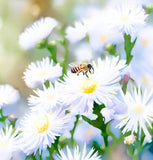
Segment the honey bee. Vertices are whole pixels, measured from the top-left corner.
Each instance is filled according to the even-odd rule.
[[[80,64],[72,63],[68,65],[71,67],[71,71],[72,73],[76,73],[78,76],[80,72],[81,73],[82,72],[84,76],[85,74],[88,79],[89,77],[87,73],[89,72],[90,73],[94,73],[94,69],[92,65],[90,64],[82,63]]]

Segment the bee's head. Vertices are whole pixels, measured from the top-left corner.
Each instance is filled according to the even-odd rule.
[[[94,74],[94,69],[92,65],[91,64],[87,64],[87,66],[91,74],[91,69]]]

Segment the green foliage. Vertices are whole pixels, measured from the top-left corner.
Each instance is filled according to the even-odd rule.
[[[133,57],[133,55],[131,55],[131,53],[136,41],[136,38],[132,43],[131,38],[131,36],[129,35],[124,34],[124,47],[126,54],[126,64],[128,65],[131,61]]]

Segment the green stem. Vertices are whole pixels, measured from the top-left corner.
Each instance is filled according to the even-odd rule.
[[[95,103],[94,102],[93,114],[96,114],[97,116],[98,117],[94,120],[91,120],[85,116],[82,115],[83,120],[87,122],[91,125],[101,130],[101,135],[102,135],[104,139],[104,143],[105,147],[108,147],[108,141],[107,126],[109,124],[104,122],[104,118],[100,112],[102,108],[106,107],[105,106],[104,104],[100,105],[99,105]]]
[[[0,109],[0,121],[4,122],[5,124],[5,121],[7,118],[8,117],[3,115],[3,111],[4,110]]]
[[[136,37],[135,39],[132,43],[131,40],[131,36],[126,34],[124,34],[124,47],[126,54],[126,64],[129,64],[131,61],[133,57],[131,54],[131,52],[135,44],[136,40]]]
[[[71,142],[73,148],[74,146],[74,133],[78,123],[80,115],[76,115],[76,120],[75,120],[73,129],[70,131],[71,135]]]
[[[51,47],[47,46],[48,51],[50,52],[51,58],[52,60],[53,58],[53,62],[56,63],[57,63],[56,55],[57,49],[57,47],[55,46]]]
[[[63,75],[66,74],[66,70],[68,63],[68,59],[69,51],[67,47],[66,40],[65,38],[62,43],[65,50],[65,53],[63,65]]]
[[[59,154],[58,148],[59,138],[61,137],[57,136],[59,137],[56,137],[56,139],[54,143],[53,142],[50,149],[48,146],[47,150],[48,149],[50,155],[49,158],[50,160],[54,160],[52,154],[53,156],[54,151],[55,151]]]

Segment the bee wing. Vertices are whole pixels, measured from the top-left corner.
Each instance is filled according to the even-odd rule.
[[[77,62],[73,62],[68,65],[71,67],[71,68],[79,66],[81,63]]]

